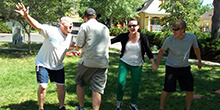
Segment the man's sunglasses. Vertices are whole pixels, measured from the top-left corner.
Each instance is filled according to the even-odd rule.
[[[138,26],[136,25],[128,25],[129,28]]]
[[[181,28],[175,28],[177,29],[172,28],[173,31],[177,31]]]

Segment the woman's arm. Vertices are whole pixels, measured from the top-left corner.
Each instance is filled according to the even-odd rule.
[[[152,71],[155,72],[158,68],[158,67],[155,62],[153,58],[151,59],[150,60],[152,64]]]

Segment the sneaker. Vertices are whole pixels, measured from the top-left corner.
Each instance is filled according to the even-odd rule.
[[[115,110],[121,110],[121,101],[117,101],[116,108]]]
[[[79,106],[75,109],[78,110],[84,110],[84,107],[81,107]]]
[[[66,110],[64,106],[61,108],[58,109],[60,110]]]
[[[131,110],[138,110],[137,105],[134,105],[130,104],[129,107]]]

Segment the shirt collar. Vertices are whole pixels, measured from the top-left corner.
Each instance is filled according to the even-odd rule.
[[[92,18],[93,19],[89,19],[88,22],[92,22],[97,21],[96,19]]]
[[[59,33],[65,38],[68,36],[65,36],[61,31],[59,27],[58,29]]]

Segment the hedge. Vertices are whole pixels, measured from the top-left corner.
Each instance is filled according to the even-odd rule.
[[[6,23],[0,22],[0,33],[11,33],[13,31],[10,29],[8,29],[8,24]]]
[[[129,31],[127,27],[118,28],[114,27],[109,29],[111,37],[112,36],[117,36],[123,33],[125,33]]]

